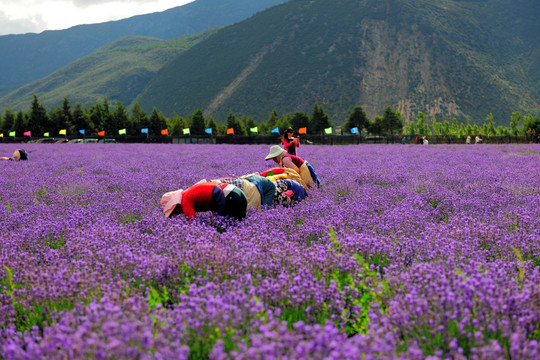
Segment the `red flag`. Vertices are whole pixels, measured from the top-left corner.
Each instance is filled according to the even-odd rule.
[[[303,127],[298,129],[298,134],[306,134],[307,132],[307,127]]]
[[[162,129],[161,132],[162,135],[168,135],[168,129]]]
[[[31,131],[27,131],[23,133],[25,137],[26,136],[31,137]]]
[[[226,132],[226,134],[230,135],[228,134],[234,134],[234,128],[228,128]]]
[[[105,136],[105,131],[101,131],[96,134],[99,136]]]

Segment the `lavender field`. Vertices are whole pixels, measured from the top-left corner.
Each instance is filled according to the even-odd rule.
[[[30,162],[0,162],[0,359],[365,359],[540,359],[540,145],[413,145],[301,146],[298,154],[314,165],[323,184],[304,201],[290,208],[251,209],[246,220],[236,223],[202,214],[191,224],[183,217],[166,219],[159,204],[162,193],[192,185],[199,180],[264,171],[273,165],[263,160],[269,146],[261,145],[26,144]],[[0,143],[0,155],[9,156],[17,146]]]

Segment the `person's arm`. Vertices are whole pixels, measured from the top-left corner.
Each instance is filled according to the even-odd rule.
[[[11,159],[8,157],[0,157],[0,160],[4,161],[8,161]]]
[[[287,168],[295,170],[297,173],[299,170],[299,168],[293,163],[292,159],[288,156],[282,158],[282,166]]]
[[[295,139],[295,143],[296,147],[300,147],[300,142],[299,137],[296,137]]]

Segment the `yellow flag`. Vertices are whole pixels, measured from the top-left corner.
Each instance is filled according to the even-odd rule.
[[[61,129],[59,132],[60,135],[66,135],[67,131],[66,129]]]

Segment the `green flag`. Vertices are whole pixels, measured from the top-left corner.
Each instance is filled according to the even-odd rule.
[[[325,134],[332,134],[332,127],[328,127],[330,128],[325,128]]]
[[[183,134],[185,135],[189,135],[190,133],[190,128],[184,128],[183,130]]]
[[[250,128],[250,132],[254,133],[258,133],[258,128],[257,126],[255,127]]]
[[[126,135],[126,128],[122,129],[119,129],[118,132],[119,135]]]
[[[10,131],[9,134],[10,137],[15,137],[16,136],[16,132],[14,131]]]
[[[45,137],[49,137],[49,132],[46,132],[42,135]]]

